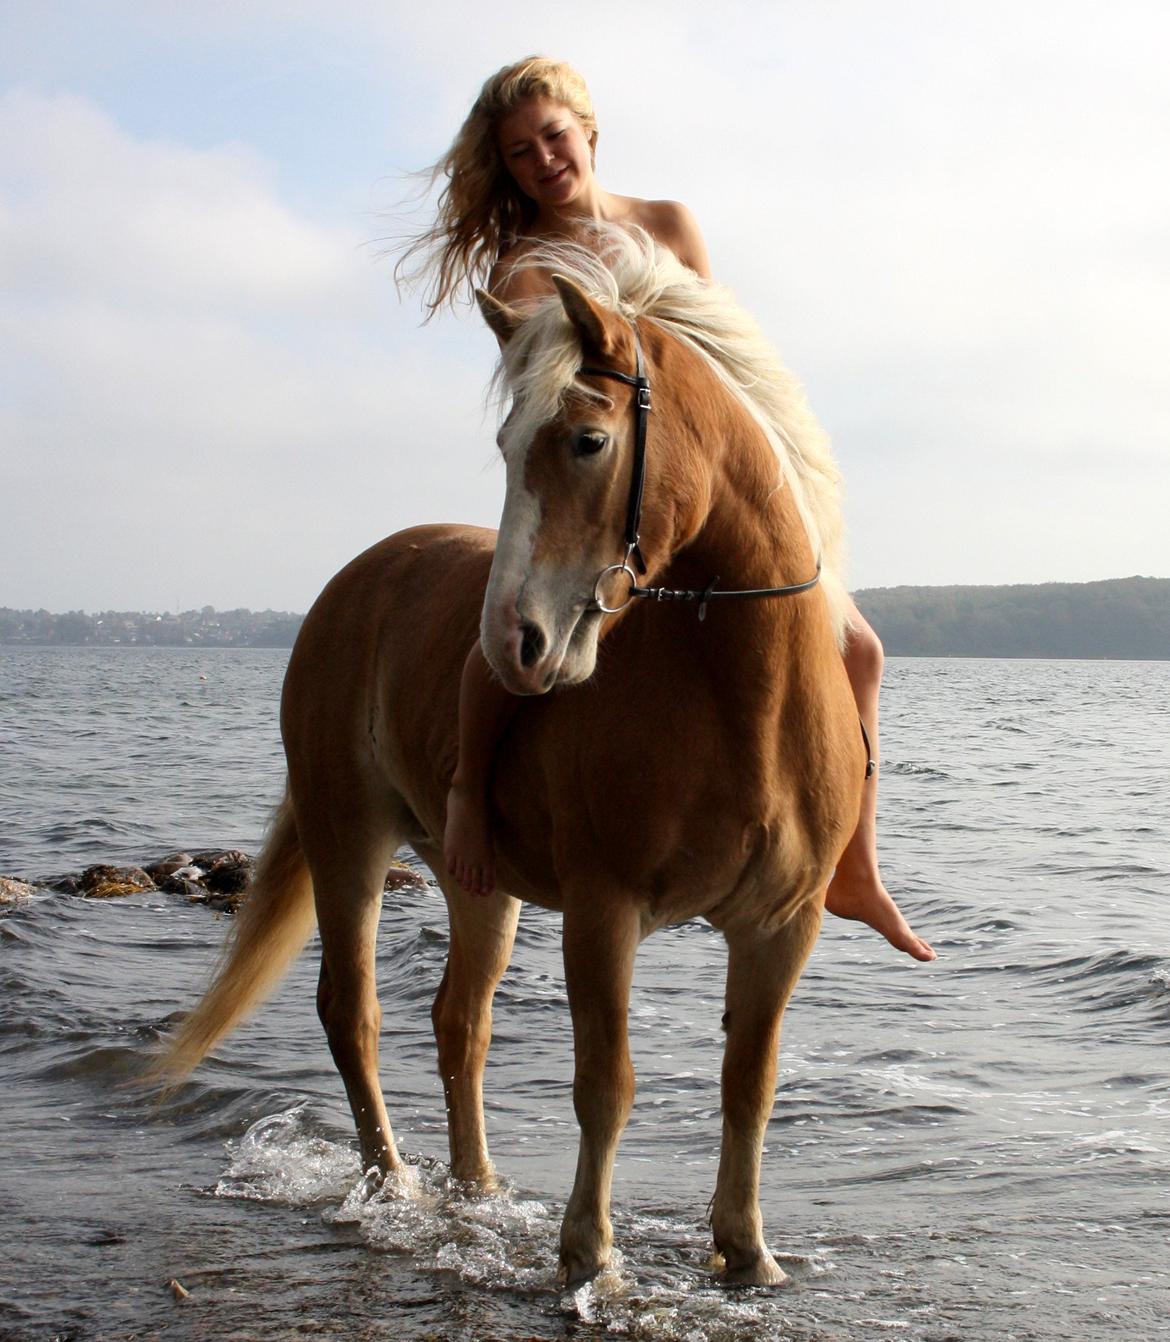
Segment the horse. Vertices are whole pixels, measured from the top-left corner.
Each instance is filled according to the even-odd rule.
[[[451,524],[414,527],[373,545],[332,578],[307,615],[289,660],[280,709],[289,780],[213,986],[171,1039],[158,1071],[174,1080],[186,1073],[266,995],[318,926],[322,945],[317,1009],[354,1116],[363,1164],[375,1180],[402,1168],[378,1076],[380,1024],[374,953],[385,875],[399,845],[409,844],[431,870],[448,903],[451,941],[432,1016],[447,1110],[451,1175],[484,1188],[493,1186],[481,1097],[495,989],[509,961],[522,900],[560,912],[575,1056],[572,1098],[580,1131],[578,1162],[559,1237],[563,1280],[575,1286],[607,1265],[613,1244],[609,1211],[615,1153],[635,1095],[626,1016],[637,947],[654,930],[700,916],[722,932],[728,946],[720,1161],[709,1217],[724,1281],[776,1285],[785,1277],[765,1243],[758,1199],[762,1146],[773,1103],[782,1013],[819,932],[826,886],[858,819],[866,754],[840,652],[844,617],[835,465],[802,391],[728,291],[697,278],[647,237],[615,230],[599,248],[549,243],[529,260],[554,275],[556,292],[524,312],[479,292],[479,307],[502,345],[498,381],[512,405],[498,438],[507,474],[499,532]],[[467,895],[441,861],[446,795],[456,757],[459,674],[478,631],[491,670],[522,702],[499,743],[490,796],[499,888],[489,897]]]

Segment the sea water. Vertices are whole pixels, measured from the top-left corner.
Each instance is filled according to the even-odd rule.
[[[386,895],[379,945],[384,1087],[409,1176],[364,1201],[350,1118],[313,1009],[317,949],[311,945],[274,998],[177,1093],[159,1105],[129,1084],[170,1016],[196,999],[229,924],[224,916],[160,892],[101,902],[46,892],[0,915],[0,1337],[16,1339],[525,1339],[832,1340],[1151,1339],[1170,1335],[1170,780],[1170,663],[890,660],[883,700],[881,836],[886,880],[940,959],[918,966],[860,926],[830,918],[788,1012],[760,1195],[769,1242],[792,1281],[782,1290],[724,1290],[712,1279],[707,1211],[717,1160],[724,948],[720,936],[700,922],[655,934],[640,951],[630,1021],[639,1096],[620,1151],[614,1191],[615,1265],[589,1286],[569,1293],[557,1285],[556,1236],[575,1161],[571,1035],[554,915],[528,908],[498,998],[485,1094],[489,1137],[505,1189],[487,1198],[452,1184],[428,1012],[447,952],[444,901],[429,884]],[[0,873],[34,878],[217,845],[255,851],[284,779],[275,716],[284,651],[0,648]]]

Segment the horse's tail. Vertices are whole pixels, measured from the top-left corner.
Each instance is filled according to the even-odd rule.
[[[270,993],[312,934],[316,924],[312,882],[306,864],[290,799],[287,794],[276,812],[250,890],[237,915],[215,976],[203,998],[167,1041],[164,1051],[149,1069],[148,1079],[173,1085],[196,1067],[203,1057]]]

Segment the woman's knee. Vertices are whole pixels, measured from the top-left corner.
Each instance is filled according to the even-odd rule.
[[[880,680],[884,665],[884,650],[878,635],[867,622],[863,621],[851,628],[844,652],[844,660],[851,679]]]

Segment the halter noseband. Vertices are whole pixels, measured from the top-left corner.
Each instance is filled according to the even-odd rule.
[[[645,481],[648,416],[651,410],[651,391],[637,326],[631,321],[635,350],[635,374],[631,375],[615,369],[582,366],[580,374],[615,380],[634,388],[635,440],[624,539],[626,550],[624,561],[605,567],[596,579],[594,589],[594,608],[605,614],[618,613],[626,608],[634,598],[651,598],[657,601],[698,601],[698,619],[705,619],[707,603],[714,599],[733,598],[781,597],[798,594],[814,587],[820,581],[821,565],[819,558],[814,576],[802,582],[771,588],[735,590],[717,589],[718,576],[714,577],[702,591],[639,586],[638,577],[647,573],[647,566],[640,547],[640,524]],[[618,607],[607,606],[599,590],[609,574],[627,573],[631,586],[625,599]]]

